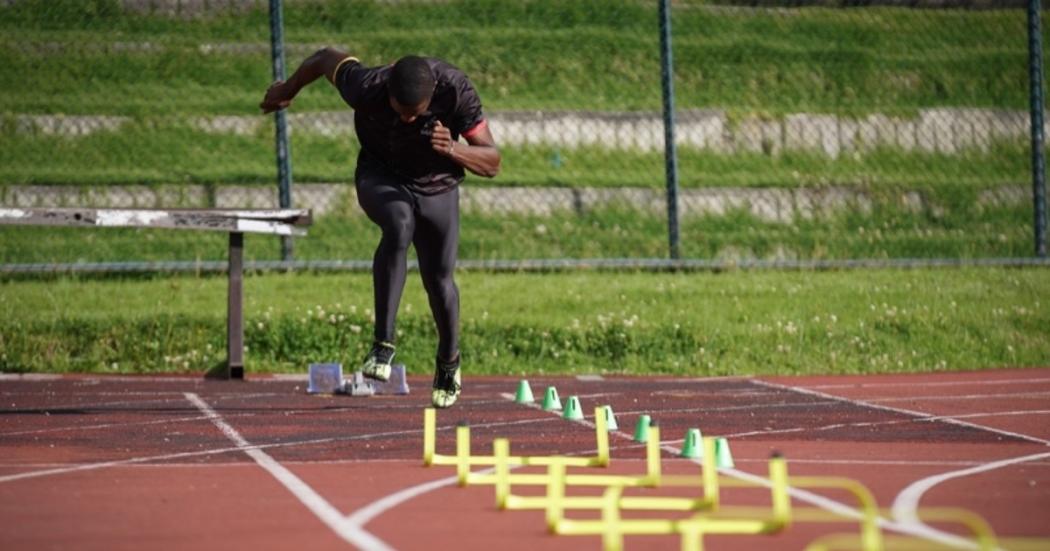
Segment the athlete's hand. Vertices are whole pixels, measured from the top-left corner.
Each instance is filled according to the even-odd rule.
[[[282,109],[287,108],[296,94],[296,91],[291,89],[292,87],[288,85],[286,81],[278,80],[271,85],[266,92],[263,101],[259,104],[264,114],[270,113]]]
[[[432,148],[439,154],[447,156],[451,156],[454,148],[454,143],[449,129],[441,124],[440,120],[437,120],[432,130],[431,141]]]

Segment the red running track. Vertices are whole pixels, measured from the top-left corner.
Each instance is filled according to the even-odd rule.
[[[492,487],[455,487],[452,468],[421,466],[422,408],[428,404],[427,379],[411,378],[415,394],[405,397],[321,397],[306,395],[304,381],[268,378],[231,383],[183,377],[0,376],[0,549],[349,549],[529,549],[600,549],[599,537],[547,535],[541,511],[496,511]],[[1050,538],[1050,368],[917,375],[692,379],[682,378],[543,378],[530,381],[536,394],[555,384],[563,399],[578,394],[587,413],[600,404],[612,405],[621,428],[612,438],[613,472],[640,472],[644,450],[629,438],[638,415],[647,414],[659,421],[666,446],[664,472],[695,473],[697,466],[672,454],[689,427],[729,439],[737,467],[723,476],[764,475],[770,451],[784,452],[792,475],[841,475],[859,480],[874,492],[889,528],[933,542],[951,540],[954,527],[922,524],[912,518],[916,506],[966,507],[986,517],[999,535]],[[472,424],[473,453],[489,453],[493,437],[510,437],[514,454],[590,454],[594,447],[592,428],[512,401],[517,379],[468,377],[464,396],[453,410],[439,412],[438,452],[452,453],[453,428],[460,420]],[[799,523],[777,536],[722,536],[705,538],[706,549],[800,549],[822,534],[853,530],[853,524]],[[795,493],[793,504],[848,512],[852,506],[847,496],[820,490],[816,495]],[[675,536],[627,537],[627,549],[679,549]],[[723,503],[760,504],[767,496],[760,491],[726,489]]]

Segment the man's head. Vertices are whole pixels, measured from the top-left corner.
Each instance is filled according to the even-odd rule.
[[[432,71],[425,59],[417,56],[405,56],[396,62],[392,68],[388,83],[391,105],[398,114],[403,122],[408,123],[412,122],[428,108],[435,88],[435,79]]]

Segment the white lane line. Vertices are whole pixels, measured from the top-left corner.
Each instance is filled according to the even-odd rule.
[[[959,470],[938,474],[915,481],[899,493],[895,499],[891,508],[891,514],[898,523],[919,530],[925,530],[939,533],[947,540],[954,539],[959,544],[968,544],[968,547],[975,548],[971,541],[954,535],[931,528],[922,522],[917,513],[917,509],[923,496],[928,490],[941,483],[949,480],[981,473],[1013,465],[1050,457],[1050,452],[1029,455],[1001,460]]]
[[[456,484],[458,479],[457,475],[419,484],[388,495],[374,501],[363,507],[356,510],[344,519],[345,523],[360,528],[375,518],[409,500],[429,492]]]
[[[0,437],[58,432],[88,430],[94,430],[117,427],[145,426],[159,424],[164,424],[197,421],[206,419],[205,416],[196,416],[135,422],[119,423],[111,423],[91,425],[74,425],[41,429],[6,432],[0,432]],[[239,414],[242,416],[250,416],[256,414]]]
[[[973,549],[978,548],[972,541],[955,535],[930,528],[924,525],[916,525],[908,523],[895,522],[881,516],[877,518],[877,523],[881,528],[951,546],[962,547]],[[788,493],[794,498],[848,518],[860,520],[863,514],[857,509],[818,494],[805,490],[789,487]],[[733,468],[721,468],[720,471],[761,486],[770,487],[771,483],[767,478]]]
[[[432,491],[454,484],[457,477],[446,478],[420,484],[386,496],[352,513],[347,520],[358,525],[362,525],[407,501]],[[859,510],[820,495],[796,488],[790,488],[789,492],[794,498],[842,515],[851,518],[862,518]],[[904,523],[898,523],[879,517],[879,524],[888,529],[944,543],[946,539],[942,533],[933,530]],[[759,476],[734,469],[723,469],[727,474],[746,480],[768,486],[769,481]],[[610,431],[610,434],[633,441],[631,436],[620,431]],[[544,419],[527,419],[512,424],[539,423]],[[665,450],[676,455],[680,453],[680,449],[669,446],[662,446]],[[515,397],[508,393],[501,393],[503,399],[513,401]],[[585,420],[577,423],[594,428],[594,424]],[[512,423],[489,423],[485,426],[494,426],[507,425]],[[539,404],[525,404],[530,408],[540,410]],[[555,411],[549,419],[557,419]],[[814,460],[801,462],[813,463],[822,461]],[[918,464],[914,462],[901,462],[905,464]],[[624,447],[639,447],[632,444]],[[823,461],[829,463],[835,461]]]
[[[861,519],[863,515],[858,509],[809,491],[796,488],[788,487],[788,493],[796,499],[848,518]],[[953,539],[958,537],[931,529],[925,526],[917,526],[905,523],[898,523],[880,516],[877,520],[878,524],[883,528],[950,545],[958,544]],[[771,487],[771,481],[760,476],[733,468],[720,468],[719,471],[734,477],[767,487]],[[666,444],[661,445],[661,449],[676,456],[681,453],[681,449]],[[609,431],[610,435],[633,440],[633,436],[620,431]],[[509,394],[502,394],[504,398],[510,400],[515,398]],[[695,459],[689,460],[699,465],[702,461]],[[592,423],[581,421],[580,423],[593,427]],[[525,404],[531,407],[538,408],[537,404]]]
[[[0,409],[0,412],[10,415],[48,415],[82,411],[87,414],[128,413],[155,414],[156,410],[145,408],[140,410],[132,408],[116,408],[112,406],[141,406],[155,404],[165,404],[173,402],[183,403],[182,392],[169,398],[158,398],[151,400],[127,400],[103,402],[36,406],[28,406],[20,407],[14,404],[8,409]],[[237,398],[253,399],[262,397],[273,396],[273,393],[251,393],[249,394],[236,394]],[[157,396],[160,394],[144,393],[143,396]]]
[[[170,460],[209,456],[242,451],[238,446],[205,450],[129,458],[125,459],[83,464],[68,465],[58,468],[39,470],[0,476],[0,483],[10,482],[25,479],[100,469],[104,468]],[[341,440],[337,438],[325,438],[313,440],[253,446],[259,449],[326,443]]]
[[[359,527],[405,502],[432,491],[453,485],[459,480],[456,476],[452,476],[419,484],[388,495],[376,500],[353,512],[346,518],[346,522]],[[535,424],[560,420],[556,415],[547,417],[506,422],[496,422],[480,424],[471,424],[472,428],[483,427],[487,428],[526,424]],[[503,400],[514,400],[514,396],[507,393],[501,393]],[[577,421],[580,423],[594,428],[594,425],[586,421]],[[538,404],[527,404],[533,408],[540,409]],[[602,396],[605,394],[596,394],[591,396]],[[454,428],[450,426],[445,428],[447,430]],[[493,469],[487,469],[481,472],[491,471]],[[439,431],[444,429],[439,426]]]
[[[796,387],[755,379],[754,384],[822,398],[849,404],[859,407],[879,410],[902,414],[924,419],[932,419],[938,416],[921,412],[889,406],[876,404],[864,401],[841,397],[801,387]],[[1045,439],[977,424],[957,419],[944,417],[936,419],[937,421],[1011,437],[1050,446],[1050,440]]]
[[[951,386],[979,386],[1003,384],[1050,384],[1050,378],[1026,378],[1022,379],[982,380],[964,381],[920,381],[885,383],[871,383],[867,382],[848,384],[836,384],[814,385],[805,387],[812,389],[861,389],[887,387],[913,387],[917,386],[926,387]]]
[[[121,397],[136,396],[148,396],[157,397],[169,395],[181,400],[184,392],[179,390],[167,391],[103,391],[99,392],[91,391],[69,391],[62,389],[59,393],[64,397],[79,396],[96,397],[117,396]],[[209,396],[228,397],[259,396],[287,396],[287,393],[279,393],[275,392],[246,394],[242,392],[208,392]],[[42,395],[41,390],[35,390],[31,391],[8,391],[0,392],[0,396],[14,396],[37,397]]]
[[[897,460],[863,459],[852,460],[848,459],[808,459],[792,458],[789,463],[794,464],[835,465],[875,465],[909,467],[971,467],[984,464],[984,462],[970,460],[964,461]],[[767,463],[766,459],[740,459],[739,462],[756,462]],[[1030,466],[1050,467],[1050,462],[1033,462]]]
[[[738,438],[800,432],[816,432],[832,430],[843,428],[853,428],[883,426],[899,424],[922,423],[953,419],[1006,416],[1045,414],[1050,414],[1050,410],[1016,410],[1018,411],[995,412],[989,412],[955,415],[932,416],[923,418],[913,418],[874,422],[839,423],[815,427],[799,427],[751,431],[725,435],[728,438]]]
[[[0,483],[9,482],[17,480],[113,467],[209,456],[241,451],[237,446],[205,450],[136,457],[125,459],[83,464],[62,463],[62,467],[19,473],[0,477]],[[253,449],[264,449],[303,446],[410,435],[422,433],[422,429],[409,429],[378,433],[333,437],[253,445]],[[471,425],[476,428],[485,428],[550,422],[558,419],[545,417],[541,419],[530,419],[511,421],[505,421]],[[438,431],[454,430],[455,426],[437,427]],[[35,464],[21,464],[22,467],[39,466]],[[200,416],[201,421],[208,418],[205,416]]]
[[[742,411],[751,411],[759,409],[773,409],[807,407],[833,406],[840,402],[834,401],[821,401],[819,402],[787,402],[771,404],[760,404],[756,403],[747,405],[737,406],[681,408],[664,409],[654,412],[659,414],[672,413],[719,412]],[[617,412],[616,415],[625,415],[648,414],[655,413],[650,409],[644,410],[632,410]]]
[[[864,399],[865,402],[876,403],[884,403],[914,401],[943,401],[966,400],[977,400],[993,398],[1029,398],[1050,396],[1050,391],[1042,392],[1001,393],[991,394],[946,395],[920,396],[905,396],[881,398]]]
[[[278,481],[320,520],[348,543],[367,551],[392,551],[391,547],[375,536],[359,526],[345,522],[342,513],[293,473],[262,450],[252,446],[247,440],[196,394],[187,392],[184,397],[203,412],[220,431],[240,449]]]

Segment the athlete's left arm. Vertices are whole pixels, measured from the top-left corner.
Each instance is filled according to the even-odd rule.
[[[497,175],[500,169],[501,155],[487,124],[483,122],[479,127],[470,132],[464,137],[466,144],[452,140],[450,131],[438,121],[433,131],[431,139],[433,149],[439,153],[448,157],[458,164],[471,172],[480,176],[492,178]]]

